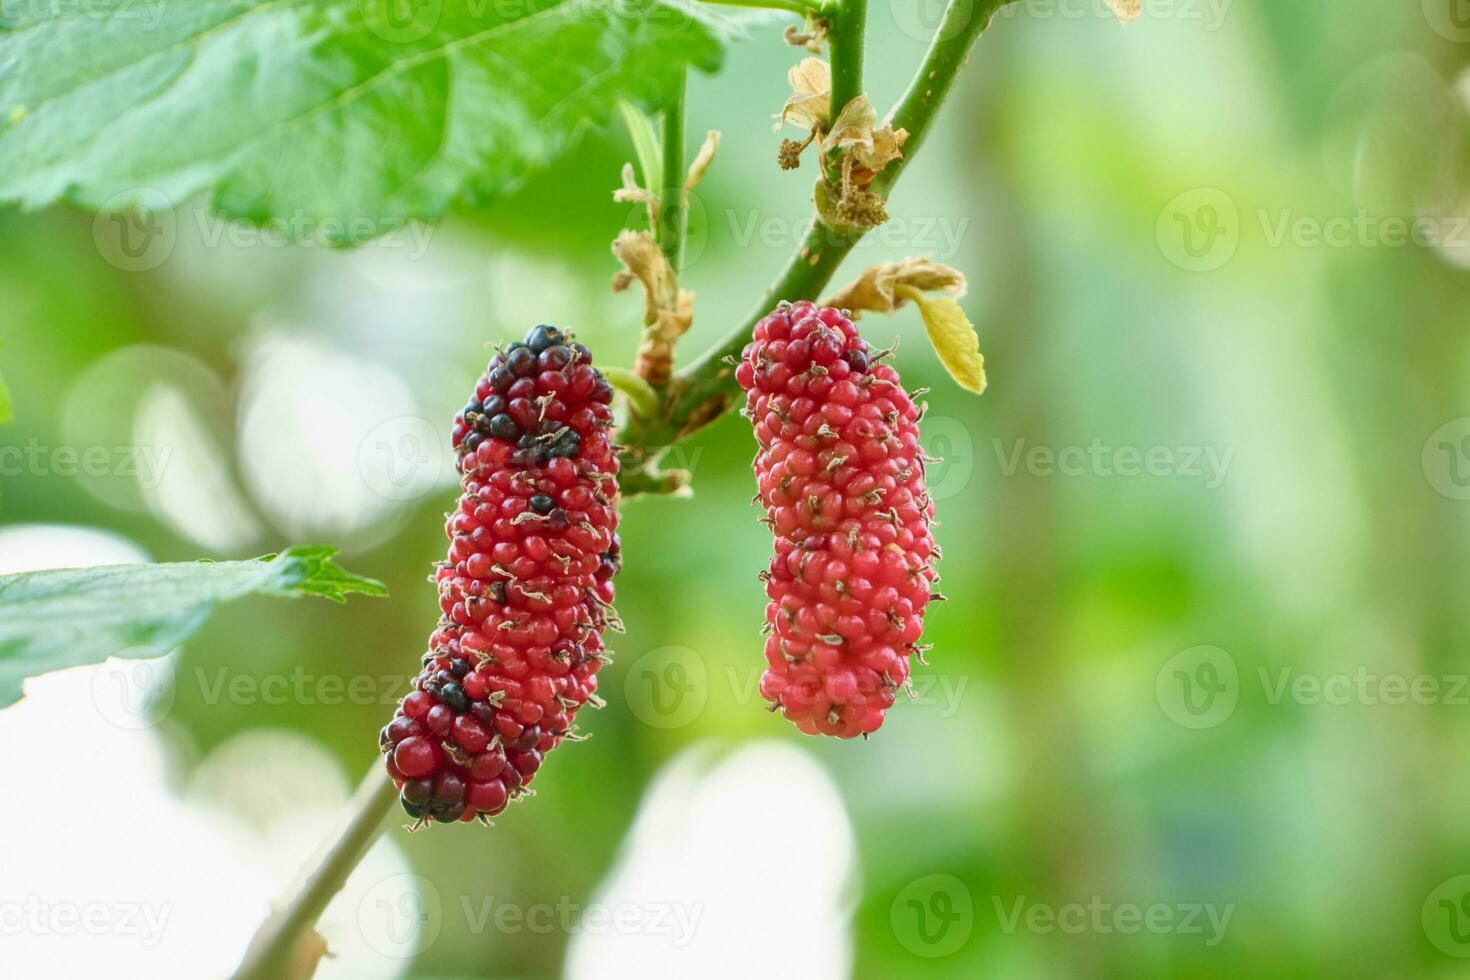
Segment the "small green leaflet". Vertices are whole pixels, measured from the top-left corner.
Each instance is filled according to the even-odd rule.
[[[151,657],[163,655],[203,627],[217,603],[252,595],[283,597],[310,595],[342,602],[351,592],[380,597],[388,593],[383,583],[351,574],[334,563],[335,548],[299,545],[280,554],[247,561],[118,565],[72,570],[49,570],[0,577],[0,708],[20,700],[24,678],[72,666],[99,663],[111,656]]]
[[[568,150],[584,128],[606,124],[622,99],[652,110],[672,97],[689,66],[713,71],[739,27],[678,0],[526,0],[518,3],[385,0],[213,0],[152,4],[121,0],[93,0],[81,16],[69,4],[0,4],[0,200],[34,208],[60,201],[108,211],[165,202],[176,206],[207,190],[214,210],[226,217],[282,224],[284,233],[340,245],[360,244],[415,218],[437,219],[455,202],[484,202]]]
[[[656,193],[665,187],[662,170],[663,161],[658,137],[648,116],[631,103],[625,101],[618,103],[632,140],[639,165],[639,172],[644,188]]]

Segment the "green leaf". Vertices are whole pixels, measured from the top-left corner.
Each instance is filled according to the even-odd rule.
[[[176,206],[202,190],[225,217],[278,222],[283,234],[341,244],[359,244],[413,218],[438,218],[456,201],[485,202],[567,151],[583,128],[607,123],[620,99],[653,109],[670,99],[689,65],[713,71],[737,28],[675,0],[548,0],[525,4],[390,0],[196,0],[186,3],[139,4],[131,0],[95,0],[80,17],[66,4],[19,4],[0,7],[0,201],[37,207],[61,201],[115,211],[164,199]]]
[[[24,678],[68,667],[101,662],[110,656],[159,657],[201,629],[217,603],[252,595],[283,597],[312,595],[343,602],[350,592],[382,597],[388,593],[383,583],[351,574],[331,561],[336,549],[320,546],[299,546],[279,554],[248,561],[116,565],[74,570],[50,570],[0,577],[0,708],[20,700]]]
[[[10,392],[3,378],[4,377],[0,377],[0,424],[7,424],[13,421],[13,404]]]
[[[630,103],[623,101],[619,105],[633,142],[643,186],[655,192],[664,187],[662,169],[662,157],[657,136],[648,115]]]

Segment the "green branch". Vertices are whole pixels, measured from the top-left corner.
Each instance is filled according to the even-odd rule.
[[[867,0],[836,0],[827,13],[831,68],[831,114],[834,119],[847,104],[863,92],[863,73]]]
[[[635,468],[656,465],[662,450],[715,421],[735,404],[740,393],[730,361],[738,358],[755,325],[778,300],[815,300],[863,234],[830,229],[815,214],[807,235],[751,313],[714,346],[672,379],[660,414],[654,419],[631,419],[621,435],[624,467]],[[975,41],[988,25],[996,10],[1013,0],[951,0],[934,39],[907,90],[891,114],[893,126],[909,130],[904,156],[886,167],[872,188],[886,198],[904,168],[924,141]],[[845,59],[838,53],[844,43],[834,24],[832,36],[834,70],[833,93],[838,95],[838,68],[843,65],[844,85],[861,85],[861,56]]]
[[[906,129],[909,135],[903,147],[903,156],[894,161],[879,174],[872,189],[886,198],[900,175],[928,136],[932,121],[947,98],[978,37],[988,26],[996,10],[1016,0],[951,0],[929,51],[906,91],[890,114],[890,120],[895,130]]]
[[[399,793],[380,765],[376,764],[355,792],[345,828],[302,884],[283,906],[277,907],[256,934],[232,980],[303,980],[312,976],[327,945],[314,928],[317,920],[378,836]]]

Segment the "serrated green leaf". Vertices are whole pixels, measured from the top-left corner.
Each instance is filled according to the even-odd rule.
[[[976,394],[983,393],[987,383],[984,368],[984,359],[979,350],[978,334],[958,303],[948,296],[929,297],[913,286],[900,284],[894,288],[897,294],[918,304],[928,337],[945,368],[960,386]]]
[[[521,4],[386,0],[196,0],[188,3],[138,4],[130,0],[95,0],[82,17],[63,4],[18,4],[0,8],[0,200],[37,208],[60,200],[109,211],[163,198],[175,204],[208,190],[215,210],[228,217],[280,222],[284,234],[355,245],[414,218],[437,218],[456,201],[485,201],[567,150],[583,127],[606,123],[620,98],[650,108],[668,101],[689,65],[711,71],[720,64],[729,27],[671,0],[542,0]]]
[[[387,595],[383,583],[346,572],[331,559],[336,549],[320,546],[299,546],[278,554],[248,561],[116,565],[74,570],[50,570],[0,577],[0,708],[20,700],[24,678],[68,667],[101,662],[110,656],[159,657],[201,629],[218,603],[252,595],[287,597],[313,595],[344,603],[347,594]]]

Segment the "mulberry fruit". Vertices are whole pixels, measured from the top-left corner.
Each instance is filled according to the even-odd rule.
[[[768,603],[762,696],[804,732],[849,738],[875,732],[907,678],[936,576],[937,548],[929,530],[934,508],[925,488],[924,459],[918,440],[920,410],[901,385],[895,370],[872,353],[844,312],[800,302],[782,305],[758,324],[736,370],[759,447],[754,466],[766,521],[775,534],[775,552],[764,578]]]
[[[604,660],[603,631],[618,624],[611,610],[614,577],[621,567],[617,526],[617,458],[610,440],[612,387],[592,365],[589,350],[551,326],[539,326],[491,360],[467,407],[456,417],[452,436],[462,488],[457,508],[447,516],[448,558],[435,568],[442,618],[430,639],[420,675],[380,737],[380,746],[406,812],[420,822],[449,822],[494,816],[526,790],[547,752],[573,737],[577,709],[596,696],[596,674]]]

